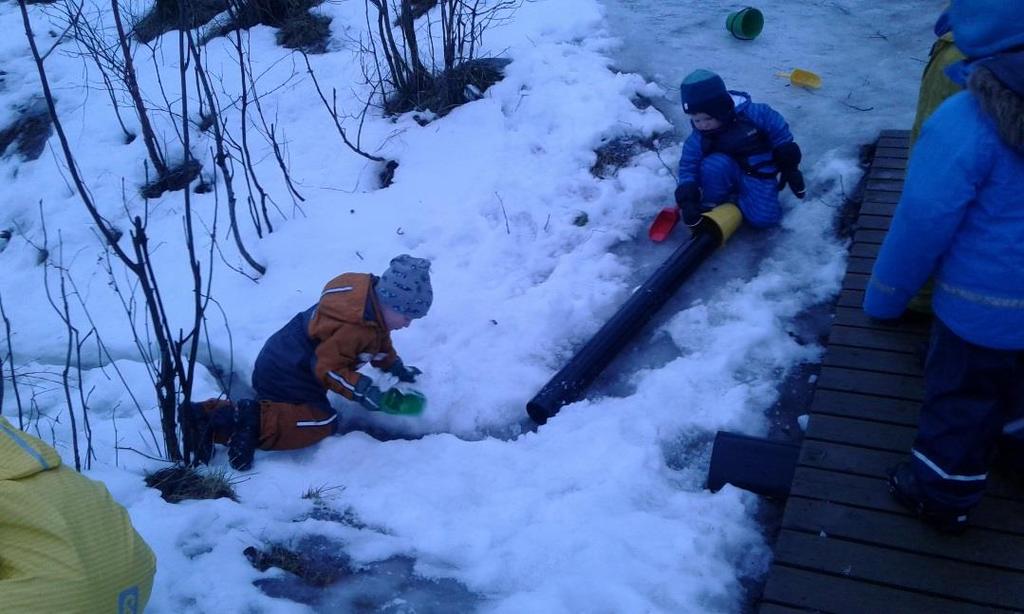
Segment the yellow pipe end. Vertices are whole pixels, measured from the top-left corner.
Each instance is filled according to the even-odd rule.
[[[743,217],[739,207],[731,203],[724,203],[717,206],[710,211],[703,213],[702,217],[709,221],[714,226],[709,226],[705,223],[700,225],[707,230],[712,230],[719,238],[720,245],[724,245],[728,240],[742,224]]]

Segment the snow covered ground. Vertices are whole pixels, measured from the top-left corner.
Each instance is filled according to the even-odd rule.
[[[265,338],[317,298],[324,282],[343,271],[382,272],[391,256],[405,252],[431,259],[436,300],[430,315],[394,337],[401,356],[426,372],[418,386],[431,401],[421,419],[371,415],[339,399],[349,433],[298,452],[258,453],[254,472],[238,477],[239,503],[224,499],[167,504],[140,479],[160,452],[142,417],[157,427],[152,389],[103,265],[102,246],[69,183],[55,138],[38,161],[0,158],[0,228],[14,231],[0,257],[0,293],[10,323],[19,390],[30,427],[71,459],[69,421],[59,378],[65,351],[64,327],[46,298],[40,248],[68,271],[119,373],[92,343],[84,348],[84,379],[97,458],[90,475],[105,482],[159,557],[151,612],[267,612],[346,611],[365,603],[369,611],[616,612],[736,611],[743,603],[742,581],[763,573],[770,555],[753,517],[756,498],[731,488],[713,495],[703,490],[708,443],[718,428],[761,434],[785,373],[821,351],[796,339],[793,317],[837,292],[845,253],[832,228],[837,209],[858,178],[857,148],[883,128],[909,126],[938,0],[881,3],[864,0],[764,2],[766,30],[755,42],[735,41],[722,28],[731,4],[717,1],[541,0],[525,4],[512,21],[489,32],[487,48],[513,59],[505,78],[482,98],[422,127],[410,116],[368,119],[362,137],[368,149],[401,162],[392,187],[373,190],[375,167],[342,147],[297,57],[274,44],[273,29],[258,26],[246,34],[268,112],[286,138],[290,169],[305,202],[294,208],[272,156],[261,141],[257,169],[281,209],[273,213],[274,232],[260,240],[243,221],[247,244],[269,271],[255,283],[215,259],[212,291],[230,326],[215,316],[201,362],[229,369],[245,380]],[[683,237],[655,247],[644,238],[650,215],[670,201],[678,144],[670,134],[661,146],[604,180],[590,174],[595,149],[610,138],[689,131],[676,105],[676,83],[697,67],[709,68],[784,114],[804,150],[811,195],[804,203],[785,195],[786,220],[776,231],[740,233],[666,308],[650,330],[587,399],[567,407],[538,432],[523,432],[526,402]],[[86,182],[105,215],[122,226],[144,206],[135,189],[145,178],[141,138],[126,146],[96,72],[64,41],[47,61],[63,120]],[[283,572],[254,570],[241,551],[310,537],[329,537],[362,572],[319,594],[273,588]],[[171,193],[149,203],[150,226],[165,294],[178,317],[185,318],[192,298],[181,236],[181,195]],[[332,53],[310,58],[326,87],[336,87],[345,110],[358,111],[361,77],[349,36],[365,28],[362,2],[342,2],[317,9],[333,18]],[[0,14],[0,126],[39,89],[15,3],[5,2]],[[155,66],[176,69],[176,36],[137,51],[142,87],[155,101],[161,97]],[[230,92],[238,86],[228,40],[208,44],[209,65]],[[774,74],[797,67],[818,72],[825,86],[814,93],[793,88]],[[46,8],[32,7],[33,20],[44,51],[59,32]],[[241,267],[220,205],[218,231],[225,261]],[[216,212],[213,195],[193,197],[197,213],[211,226]],[[304,492],[321,487],[331,514],[315,513]],[[197,398],[220,393],[215,376],[204,369]],[[17,415],[16,399],[6,369],[3,414]],[[73,295],[75,323],[87,331],[86,313]],[[167,99],[177,99],[177,81],[164,77]],[[197,155],[212,146],[207,136],[195,133]],[[656,107],[641,110],[631,101],[640,93]],[[171,117],[160,117],[157,127],[171,136]],[[56,291],[58,278],[50,266],[47,283]],[[213,466],[228,467],[223,452]]]

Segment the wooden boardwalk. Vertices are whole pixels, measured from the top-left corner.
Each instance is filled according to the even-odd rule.
[[[775,549],[775,556],[758,609],[765,614],[789,612],[1024,612],[1024,493],[1005,478],[990,480],[986,498],[971,517],[969,530],[962,536],[943,536],[918,521],[892,500],[887,490],[886,469],[907,457],[916,431],[916,419],[923,390],[920,353],[926,340],[926,324],[883,325],[868,319],[860,308],[869,274],[902,189],[908,154],[908,131],[883,131],[867,179],[848,266],[811,407],[811,415]]]

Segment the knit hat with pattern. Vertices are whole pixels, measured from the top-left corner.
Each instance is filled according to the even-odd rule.
[[[420,318],[426,315],[432,303],[432,290],[429,272],[430,261],[403,254],[392,259],[389,267],[381,276],[376,286],[376,291],[380,303],[410,318]]]

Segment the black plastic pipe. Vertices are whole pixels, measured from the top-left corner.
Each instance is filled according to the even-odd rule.
[[[636,290],[619,310],[527,404],[527,413],[536,424],[543,425],[565,405],[579,399],[589,384],[595,379],[622,348],[675,292],[688,277],[724,242],[732,230],[724,231],[709,219],[703,221],[690,240],[679,247],[673,253],[640,288]]]

